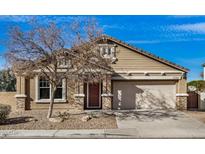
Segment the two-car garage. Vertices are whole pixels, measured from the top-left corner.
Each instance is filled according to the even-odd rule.
[[[131,81],[123,80],[125,81],[120,80],[112,81],[113,93],[113,103],[112,108],[116,110],[133,109],[152,109],[159,108],[163,109],[168,108],[175,108],[176,106],[176,81],[147,81],[145,80]]]

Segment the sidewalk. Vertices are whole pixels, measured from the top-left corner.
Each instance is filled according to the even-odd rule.
[[[129,132],[131,131],[128,129],[123,130],[125,131],[118,129],[107,129],[109,130],[101,129],[95,129],[91,130],[0,130],[0,137],[1,139],[6,138],[133,138],[135,135],[135,133],[131,134]]]
[[[62,138],[63,139],[99,139],[118,139],[125,139],[134,138],[138,139],[143,138],[205,138],[205,129],[201,129],[194,130],[190,128],[185,129],[183,128],[170,128],[162,130],[160,129],[153,129],[153,127],[149,127],[147,128],[136,128],[106,129],[84,130],[0,130],[0,139],[19,138],[41,138],[58,139]]]

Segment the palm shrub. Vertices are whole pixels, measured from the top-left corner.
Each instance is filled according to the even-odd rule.
[[[10,114],[11,110],[11,106],[9,105],[0,104],[0,122],[1,122],[5,121],[9,114]]]

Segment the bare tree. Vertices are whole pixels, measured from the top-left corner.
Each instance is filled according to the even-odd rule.
[[[49,82],[51,86],[51,98],[47,118],[50,118],[52,115],[54,100],[56,91],[59,84],[61,83],[62,79],[67,79],[71,80],[80,81],[95,82],[100,80],[104,77],[103,74],[107,71],[111,71],[110,66],[109,68],[110,61],[106,59],[102,58],[99,51],[97,38],[101,37],[102,31],[97,25],[95,20],[91,19],[87,19],[83,21],[75,20],[68,26],[64,29],[59,28],[55,23],[50,23],[47,25],[35,25],[27,31],[23,31],[18,27],[13,28],[10,32],[10,36],[8,48],[9,49],[6,55],[7,58],[12,67],[13,71],[19,75],[24,75],[29,77],[33,76],[37,74],[46,78]]]

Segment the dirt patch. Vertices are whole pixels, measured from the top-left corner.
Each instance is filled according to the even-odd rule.
[[[186,113],[192,117],[197,119],[205,123],[205,111],[185,111],[185,113]]]
[[[47,111],[39,110],[38,111],[32,110],[33,111],[16,112],[12,112],[9,117],[4,123],[0,124],[0,130],[18,129],[31,130],[49,130],[54,129],[52,130],[61,129],[108,129],[117,128],[117,125],[115,116],[111,115],[107,115],[95,116],[89,120],[85,122],[81,120],[83,116],[88,115],[85,113],[73,114],[69,114],[69,118],[65,119],[63,122],[57,123],[50,122],[46,117],[47,113]]]

